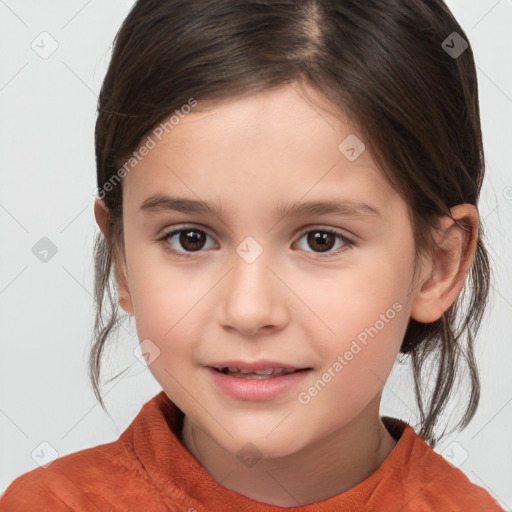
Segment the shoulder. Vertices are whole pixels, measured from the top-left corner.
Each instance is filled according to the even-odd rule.
[[[31,510],[37,502],[37,508],[45,510],[49,506],[53,511],[88,510],[84,506],[99,485],[108,486],[113,484],[111,476],[115,472],[127,472],[128,468],[124,467],[127,458],[120,456],[122,448],[117,441],[97,446],[66,455],[54,460],[45,467],[39,467],[19,476],[9,485],[0,499],[0,511],[5,512],[14,512],[20,510]],[[95,497],[95,501],[102,502]]]
[[[52,512],[76,511],[85,512],[102,510],[145,510],[149,512],[157,512],[170,509],[163,507],[164,500],[160,491],[155,484],[151,465],[158,465],[160,452],[169,444],[166,435],[170,435],[164,414],[170,406],[163,391],[143,405],[136,417],[116,441],[95,446],[60,457],[44,467],[38,467],[19,476],[9,485],[0,498],[0,512],[18,512],[30,510],[52,510]]]
[[[448,512],[457,512],[463,510],[467,512],[494,511],[499,512],[503,510],[488,491],[472,482],[462,470],[453,465],[446,459],[432,448],[422,437],[418,435],[410,425],[401,422],[403,430],[402,435],[397,445],[398,450],[394,459],[394,472],[397,478],[396,487],[400,489],[403,502],[407,504],[402,512],[421,510],[426,511],[433,511],[442,510]],[[400,429],[397,424],[398,420],[389,419]]]
[[[430,446],[426,445],[425,450],[420,457],[411,460],[410,469],[413,484],[410,489],[417,495],[417,503],[426,506],[431,506],[433,511],[442,503],[444,511],[457,511],[461,510],[478,512],[483,510],[500,512],[502,509],[497,502],[486,489],[472,482],[464,472],[450,463],[442,456],[434,451]]]
[[[51,510],[56,512],[74,510],[107,510],[109,505],[109,496],[127,485],[135,479],[140,479],[141,471],[135,458],[130,456],[125,446],[119,440],[72,453],[58,458],[45,467],[39,467],[19,476],[9,485],[0,499],[0,512],[13,512],[36,509]]]

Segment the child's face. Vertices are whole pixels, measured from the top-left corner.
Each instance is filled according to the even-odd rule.
[[[414,241],[405,203],[383,178],[367,150],[352,162],[351,144],[338,148],[349,135],[359,132],[345,120],[334,117],[306,100],[292,85],[273,90],[186,115],[123,180],[124,227],[128,291],[120,300],[125,310],[135,316],[138,334],[150,356],[150,370],[170,398],[184,411],[188,418],[215,441],[234,453],[250,441],[265,455],[286,455],[321,439],[359,417],[371,415],[377,420],[380,396],[401,344],[410,315],[415,286],[413,281]],[[230,360],[250,363],[268,359],[293,368],[311,368],[292,377],[273,377],[290,383],[277,393],[272,381],[269,393],[256,400],[245,395],[233,396],[217,384],[221,376],[209,366]],[[222,205],[222,217],[173,211],[143,211],[140,206],[155,193]],[[381,214],[363,211],[358,214],[314,213],[284,216],[277,212],[284,205],[297,205],[312,201],[366,202]],[[188,228],[193,232],[186,238],[186,231],[163,242],[157,241],[173,229]],[[352,240],[353,245],[325,232],[329,228]],[[190,253],[189,260],[165,250],[164,243],[179,253]],[[226,382],[240,385],[242,377],[221,377]],[[247,385],[263,385],[269,381],[246,379]],[[309,94],[323,101],[311,88]]]

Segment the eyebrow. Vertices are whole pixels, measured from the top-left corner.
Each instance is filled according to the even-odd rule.
[[[333,214],[339,216],[365,217],[369,216],[382,217],[381,212],[373,206],[363,201],[358,201],[346,199],[342,200],[310,201],[301,203],[288,203],[281,205],[276,209],[275,214],[282,217],[291,216],[297,216]],[[173,197],[158,193],[145,199],[139,209],[146,214],[151,214],[168,211],[174,211],[194,215],[205,214],[214,215],[221,218],[223,214],[222,204],[216,202],[208,203],[208,202],[181,197]]]

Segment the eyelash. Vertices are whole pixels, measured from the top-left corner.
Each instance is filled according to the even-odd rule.
[[[325,254],[312,252],[319,258],[327,258],[344,252],[354,247],[354,242],[339,232],[330,228],[314,228],[302,233],[298,240],[300,240],[306,235],[313,232],[327,233],[333,235],[338,239],[344,242],[344,246],[336,251],[327,253]],[[195,255],[201,252],[201,250],[189,253],[183,253],[176,251],[170,247],[168,241],[175,235],[185,231],[194,231],[203,233],[210,237],[204,230],[198,229],[193,226],[183,226],[177,229],[170,231],[157,240],[162,244],[165,250],[172,254],[185,259],[189,259]]]

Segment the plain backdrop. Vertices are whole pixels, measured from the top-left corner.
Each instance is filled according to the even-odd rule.
[[[95,180],[94,135],[97,97],[110,57],[112,40],[132,4],[132,0],[54,0],[47,2],[20,0],[0,0],[0,227],[1,231],[0,258],[0,492],[17,476],[38,466],[30,454],[48,442],[60,456],[117,439],[140,410],[142,405],[161,390],[147,368],[132,354],[138,342],[133,320],[124,321],[119,338],[107,353],[105,375],[109,377],[129,366],[125,376],[104,386],[105,401],[111,416],[105,414],[94,397],[87,378],[86,364],[94,317],[92,245],[97,229],[93,213]],[[465,472],[471,480],[490,491],[507,511],[512,509],[512,293],[511,279],[512,231],[512,0],[448,0],[448,4],[466,32],[474,50],[478,71],[487,172],[480,207],[494,272],[490,303],[476,348],[483,386],[480,406],[472,423],[461,433],[453,434],[435,449]],[[395,367],[385,388],[381,413],[416,423],[416,410],[408,366]],[[37,244],[47,244],[51,241],[50,257],[46,263],[37,258]]]

